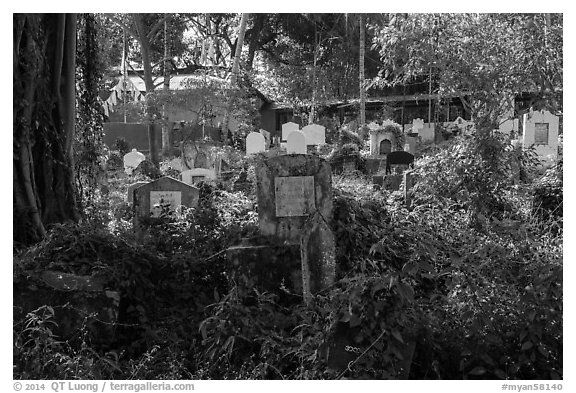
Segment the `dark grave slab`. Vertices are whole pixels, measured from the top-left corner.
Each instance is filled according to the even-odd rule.
[[[27,314],[43,306],[50,306],[54,311],[54,320],[58,325],[53,327],[53,331],[59,339],[68,340],[78,337],[81,327],[86,326],[93,344],[100,346],[107,347],[111,345],[115,339],[116,325],[118,318],[120,295],[117,291],[107,290],[103,279],[93,276],[80,276],[67,273],[52,271],[45,271],[40,274],[31,271],[24,279],[14,281],[13,292],[14,296],[13,315],[15,323],[24,319]]]

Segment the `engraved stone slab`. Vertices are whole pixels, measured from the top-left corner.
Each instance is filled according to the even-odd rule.
[[[133,190],[134,202],[133,204],[134,214],[133,222],[135,231],[140,231],[143,219],[150,217],[157,217],[158,211],[153,207],[163,200],[165,203],[169,203],[171,208],[175,206],[195,207],[198,205],[199,193],[199,188],[184,183],[170,177],[163,177],[136,188]]]
[[[279,177],[275,178],[275,194],[276,216],[279,217],[306,216],[310,215],[315,210],[314,189],[314,176],[294,176],[292,177]]]
[[[150,213],[151,217],[159,217],[163,207],[167,207],[171,211],[176,211],[181,206],[182,194],[180,191],[150,191]]]
[[[523,133],[523,147],[528,148],[534,145],[535,150],[541,160],[545,163],[550,163],[557,159],[558,151],[559,117],[548,111],[534,111],[524,114],[523,119],[524,128]]]
[[[256,166],[256,170],[259,225],[260,233],[265,236],[272,236],[291,244],[299,243],[306,222],[312,213],[319,214],[329,223],[332,217],[332,195],[331,166],[327,161],[314,155],[302,154],[290,154],[273,157],[261,162]],[[287,178],[300,178],[303,180],[285,179]],[[308,198],[313,198],[313,205]],[[302,215],[308,211],[309,215]],[[309,210],[312,205],[314,210]],[[277,187],[280,192],[276,193]]]

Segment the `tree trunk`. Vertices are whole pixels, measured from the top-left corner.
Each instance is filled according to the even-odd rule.
[[[40,240],[46,234],[46,225],[80,219],[75,196],[74,169],[72,153],[75,121],[75,74],[76,14],[14,14],[13,78],[13,144],[13,195],[14,241],[29,244]]]
[[[365,64],[365,25],[364,16],[361,14],[359,17],[360,30],[359,55],[359,79],[360,101],[360,118],[359,122],[360,129],[364,126],[366,122],[365,113],[365,104],[366,100],[365,87],[365,77],[364,72]]]
[[[152,74],[152,69],[150,53],[150,42],[146,34],[146,30],[144,24],[143,19],[141,14],[132,14],[133,19],[138,37],[137,38],[140,44],[142,60],[144,71],[144,79],[147,96],[154,92],[154,84]],[[154,108],[149,104],[149,100],[146,101],[147,125],[150,155],[151,161],[158,167],[159,161],[158,147],[156,140],[156,130],[153,122]]]
[[[166,19],[164,22],[164,82],[163,89],[166,93],[170,87],[170,68],[169,53],[168,30],[168,22]],[[163,118],[164,122],[162,128],[162,152],[164,157],[166,157],[170,154],[171,148],[171,131],[168,123],[168,119],[166,115],[165,106],[163,106]]]
[[[230,84],[230,89],[232,90],[236,87],[236,83],[237,75],[239,71],[240,61],[246,28],[248,17],[249,14],[243,12],[242,16],[238,36],[235,53],[234,60],[231,73]],[[221,128],[221,141],[226,142],[228,134],[228,127],[230,115],[232,108],[232,97],[230,97],[227,106],[224,116]]]

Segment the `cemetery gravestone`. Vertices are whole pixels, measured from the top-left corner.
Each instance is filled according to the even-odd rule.
[[[435,124],[433,123],[425,123],[421,129],[419,131],[419,135],[421,139],[421,141],[425,143],[434,142],[435,136]]]
[[[137,168],[140,163],[145,160],[145,155],[140,152],[138,152],[136,148],[133,148],[131,152],[127,153],[123,158],[125,172],[130,175],[131,175],[134,169]]]
[[[265,146],[266,144],[264,134],[254,132],[250,132],[246,138],[246,155],[255,154],[260,152],[265,151]]]
[[[288,154],[307,154],[306,140],[304,133],[300,131],[292,131],[288,137],[286,146],[286,150]]]
[[[13,317],[15,322],[22,320],[31,312],[42,306],[51,306],[55,312],[54,319],[56,323],[51,329],[60,339],[71,340],[78,336],[79,329],[86,328],[92,343],[99,345],[111,346],[114,341],[119,312],[120,293],[112,290],[107,290],[107,283],[99,276],[80,276],[63,272],[45,270],[40,273],[35,271],[28,272],[24,275],[25,279],[14,282],[14,298]]]
[[[398,165],[402,167],[402,169],[408,169],[409,166],[413,164],[414,160],[414,156],[408,152],[404,151],[397,151],[391,153],[387,155],[386,171],[387,174],[392,172],[392,167]]]
[[[180,172],[182,172],[183,168],[182,160],[179,156],[179,158],[175,158],[170,161],[169,163],[169,167],[176,170]]]
[[[515,134],[513,135],[518,135],[519,129],[519,119],[508,119],[499,124],[499,131],[505,134],[509,135],[513,133]]]
[[[128,186],[127,195],[127,202],[131,204],[132,203],[133,203],[134,196],[133,193],[135,189],[143,185],[149,183],[145,181],[139,181]]]
[[[424,127],[424,120],[420,118],[416,118],[418,119],[413,119],[411,132],[414,133],[420,133],[420,129],[421,131]]]
[[[299,244],[302,262],[303,288],[305,298],[333,282],[335,277],[334,238],[328,224],[332,218],[332,198],[331,167],[327,161],[317,156],[300,154],[293,154],[274,157],[258,164],[256,168],[259,226],[261,235],[272,237],[287,244]]]
[[[194,168],[189,170],[181,172],[182,182],[191,185],[200,181],[211,180],[216,180],[216,174],[214,170],[203,168]]]
[[[325,127],[320,125],[315,124],[311,124],[303,127],[302,131],[306,138],[306,145],[320,145],[325,144]]]
[[[299,126],[297,123],[289,122],[288,123],[282,124],[282,141],[287,141],[289,135],[294,131],[299,131]]]
[[[528,148],[534,146],[536,152],[540,158],[547,162],[552,162],[557,158],[558,146],[559,118],[548,111],[532,111],[524,115],[523,119],[524,127],[524,136],[523,147]]]
[[[177,212],[180,206],[191,207],[197,207],[199,196],[199,190],[195,187],[175,179],[168,177],[163,177],[134,189],[134,201],[133,205],[134,213],[133,225],[135,230],[139,231],[144,221],[150,217],[156,218],[160,216],[163,207],[171,212]]]
[[[415,181],[414,175],[413,171],[408,171],[404,172],[404,198],[405,206],[409,209],[411,206],[412,192],[411,190],[414,185]]]
[[[260,129],[259,132],[264,136],[265,140],[265,149],[269,149],[271,146],[271,133],[263,129]]]

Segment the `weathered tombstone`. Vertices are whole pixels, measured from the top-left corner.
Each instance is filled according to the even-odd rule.
[[[291,132],[300,130],[299,129],[299,125],[297,123],[290,122],[283,124],[282,125],[282,141],[287,141],[287,139]]]
[[[507,135],[509,135],[513,133],[517,136],[519,131],[519,119],[507,119],[499,124],[499,131]]]
[[[35,271],[27,272],[22,280],[14,280],[14,297],[13,317],[15,323],[25,318],[27,314],[43,306],[50,306],[54,312],[54,325],[49,328],[62,340],[72,340],[77,337],[81,329],[86,328],[90,335],[91,342],[97,345],[109,346],[114,343],[119,312],[120,292],[107,289],[107,284],[102,278],[95,275],[91,276],[80,276],[63,272],[52,271],[48,270],[40,273]]]
[[[380,142],[378,154],[381,155],[387,155],[392,152],[392,144],[390,140],[388,139],[382,139]]]
[[[314,124],[310,124],[302,128],[302,132],[303,132],[306,138],[306,145],[320,145],[325,144],[325,127],[320,125]]]
[[[183,171],[181,174],[182,178],[182,182],[191,185],[199,182],[200,181],[212,180],[216,180],[216,174],[214,170],[203,168],[194,168],[189,170]]]
[[[127,202],[131,204],[132,203],[134,198],[133,195],[134,190],[139,187],[143,185],[149,183],[145,181],[138,181],[128,186],[127,195]]]
[[[263,129],[260,129],[259,132],[264,136],[265,140],[265,149],[269,149],[271,146],[271,133]]]
[[[265,151],[265,143],[266,145],[264,134],[254,132],[250,132],[246,138],[246,155],[256,154],[260,152]]]
[[[419,131],[419,135],[421,139],[421,141],[425,143],[434,142],[435,138],[435,124],[433,123],[425,123],[421,129]]]
[[[286,146],[286,150],[288,154],[307,154],[306,140],[304,133],[300,131],[292,131],[288,137]]]
[[[208,162],[207,155],[204,151],[200,150],[197,154],[194,160],[194,164],[193,168],[207,168],[208,166]]]
[[[220,143],[211,141],[193,142],[195,141],[186,141],[182,143],[182,154],[183,170],[195,168],[201,168],[214,169],[217,161],[216,147],[220,146]]]
[[[199,190],[195,187],[170,177],[163,177],[134,189],[134,201],[133,205],[134,213],[133,225],[135,230],[139,231],[144,221],[150,217],[155,218],[159,217],[164,208],[170,212],[176,212],[180,206],[191,207],[197,207],[199,195]]]
[[[182,158],[180,157],[179,157],[171,160],[168,164],[169,167],[180,172],[182,172],[183,168]]]
[[[386,172],[387,174],[392,172],[392,167],[398,165],[407,170],[410,165],[413,165],[414,159],[414,155],[408,152],[404,151],[397,151],[391,153],[387,155]]]
[[[523,118],[524,128],[523,147],[528,148],[534,146],[536,152],[541,159],[546,162],[552,162],[557,159],[558,145],[559,117],[547,111],[532,111],[525,114]]]
[[[384,131],[383,127],[377,128],[379,129],[370,130],[370,153],[372,157],[382,157],[394,150],[394,148],[396,141],[396,137],[393,132],[389,131]]]
[[[405,171],[404,174],[404,201],[405,205],[409,210],[411,206],[412,194],[412,188],[414,185],[415,179],[413,171]]]
[[[417,119],[413,119],[412,124],[412,128],[411,132],[413,133],[417,133],[419,134],[424,127],[424,120],[420,118],[415,118]]]
[[[417,150],[418,141],[418,137],[415,133],[411,133],[406,135],[406,142],[404,147],[404,151],[406,151],[413,155],[415,155]]]
[[[134,169],[137,168],[140,163],[145,160],[145,156],[142,152],[138,152],[136,148],[133,148],[132,151],[124,155],[123,159],[124,165],[124,169],[127,174],[131,175]]]
[[[274,157],[258,164],[256,168],[259,226],[261,235],[270,236],[286,244],[299,244],[302,257],[303,287],[305,298],[333,282],[335,275],[334,248],[334,238],[328,224],[332,218],[332,198],[331,167],[327,161],[319,157],[311,155],[295,154]]]

